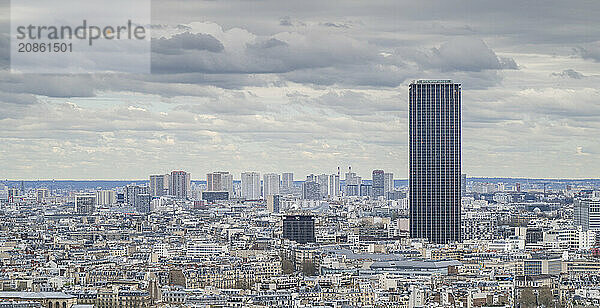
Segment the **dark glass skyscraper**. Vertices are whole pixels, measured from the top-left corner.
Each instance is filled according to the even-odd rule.
[[[297,242],[303,244],[315,242],[314,224],[315,225],[314,217],[309,215],[286,215],[283,221],[283,238],[289,239]]]
[[[409,153],[410,235],[414,238],[425,238],[434,243],[447,243],[461,240],[461,100],[461,85],[448,80],[418,80],[409,85]]]

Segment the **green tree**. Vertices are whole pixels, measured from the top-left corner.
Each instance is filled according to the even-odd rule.
[[[556,307],[555,301],[554,300],[554,296],[550,288],[546,286],[541,288],[538,293],[538,302],[542,305],[547,308]]]
[[[313,262],[309,261],[305,261],[302,265],[302,273],[306,276],[315,276],[317,271],[315,266]]]
[[[235,288],[238,289],[243,289],[248,290],[252,288],[253,284],[248,281],[241,279],[239,279],[235,281]]]
[[[536,296],[530,288],[526,288],[521,291],[518,302],[519,302],[520,306],[526,308],[532,308],[537,306],[536,300]]]
[[[293,262],[287,259],[283,259],[281,262],[282,268],[282,273],[288,275],[294,273],[294,266]]]

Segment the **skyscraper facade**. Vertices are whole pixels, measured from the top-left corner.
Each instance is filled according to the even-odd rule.
[[[282,173],[282,180],[281,187],[286,189],[286,191],[289,191],[293,186],[293,173],[287,172],[289,173]]]
[[[283,238],[289,239],[298,243],[303,244],[315,242],[315,221],[313,216],[307,215],[289,215],[284,218],[283,223]]]
[[[321,174],[317,176],[317,182],[319,185],[319,192],[321,197],[326,198],[329,194],[329,176],[326,174]]]
[[[169,194],[177,198],[184,199],[188,198],[188,197],[191,192],[191,174],[187,172],[183,171],[172,171],[169,180]]]
[[[208,173],[207,176],[207,191],[220,191],[221,189],[221,175],[222,174],[214,172],[216,173]]]
[[[154,197],[155,196],[163,196],[165,193],[166,188],[168,188],[168,175],[160,174],[162,175],[150,175],[149,179],[150,195]]]
[[[387,193],[391,191],[394,191],[394,182],[393,173],[386,173],[388,172],[384,173],[384,193],[387,197]]]
[[[228,172],[218,171],[220,172],[207,173],[207,191],[225,191],[229,193],[229,196],[233,196],[233,175]]]
[[[280,182],[280,174],[268,173],[263,175],[263,188],[264,196],[265,198],[270,195],[275,195],[279,194]]]
[[[320,186],[317,182],[313,181],[307,181],[302,184],[302,198],[308,200],[320,200],[321,198],[320,190]]]
[[[75,211],[79,214],[93,214],[96,210],[96,198],[95,194],[89,193],[80,193],[75,195]]]
[[[593,230],[598,232],[600,229],[600,198],[593,198],[591,199],[574,199],[574,207],[573,220],[575,226],[581,226],[583,231]]]
[[[375,199],[381,196],[384,196],[385,189],[384,172],[383,170],[373,170],[372,175],[372,195]]]
[[[329,192],[331,196],[335,196],[336,197],[341,195],[340,182],[340,178],[338,174],[331,174],[329,177]]]
[[[150,188],[147,186],[131,185],[127,185],[124,192],[125,202],[126,203],[135,208],[138,212],[142,213],[146,213],[150,211],[150,205],[151,195],[149,194]]]
[[[113,190],[100,190],[96,191],[96,204],[99,205],[112,205],[116,203],[116,192]]]
[[[260,199],[261,195],[260,174],[257,172],[245,172],[241,174],[241,184],[242,198],[249,200],[256,200]]]
[[[345,174],[345,195],[348,196],[356,196],[360,195],[360,186],[362,183],[362,179],[361,177],[356,175],[356,173],[349,171],[349,172]]]
[[[410,235],[414,238],[424,238],[434,243],[447,243],[461,240],[461,93],[461,85],[448,80],[418,80],[409,85],[409,151]]]

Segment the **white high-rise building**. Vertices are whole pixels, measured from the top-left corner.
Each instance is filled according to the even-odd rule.
[[[293,179],[293,173],[282,173],[282,181],[281,188],[284,188],[288,190],[292,188],[294,186]]]
[[[161,196],[165,195],[165,194],[168,189],[168,185],[169,181],[168,179],[169,175],[165,175],[161,174],[162,175],[150,175],[149,180],[150,195],[154,197],[155,196]]]
[[[362,178],[355,173],[351,171],[350,167],[349,170],[345,175],[345,195],[350,196],[356,196],[360,195],[360,186],[362,183]]]
[[[0,200],[7,200],[8,198],[8,186],[2,185],[0,185]]]
[[[263,189],[264,197],[266,197],[270,195],[275,195],[279,194],[280,180],[280,175],[278,174],[271,173],[269,174],[264,174],[263,179]]]
[[[48,189],[44,188],[40,188],[36,189],[36,201],[39,203],[43,202],[45,198],[49,197],[49,193]]]
[[[96,204],[99,205],[112,205],[116,203],[116,192],[113,190],[100,190],[96,191]]]
[[[233,197],[233,175],[228,172],[215,172],[207,174],[207,191],[225,191],[229,193],[229,198]]]
[[[323,197],[327,197],[329,194],[329,176],[326,174],[322,174],[317,176],[317,182],[319,185],[319,192],[322,198]]]
[[[169,195],[179,198],[183,199],[188,198],[191,191],[191,174],[187,172],[183,171],[172,171],[169,180]]]
[[[360,185],[362,182],[362,178],[355,173],[350,171],[345,174],[345,179],[346,185]]]
[[[394,184],[393,173],[386,173],[388,172],[384,173],[384,195],[388,196],[387,195],[387,192],[393,191],[394,189]]]
[[[242,198],[245,198],[247,200],[256,200],[260,199],[261,195],[261,191],[260,174],[257,172],[245,172],[241,174],[241,184]]]
[[[340,182],[340,178],[338,174],[332,174],[330,175],[329,176],[329,194],[332,196],[340,196],[341,194]]]
[[[226,191],[229,193],[229,197],[232,198],[233,196],[234,191],[233,186],[233,175],[227,172],[222,174],[221,179],[221,187],[222,191]]]

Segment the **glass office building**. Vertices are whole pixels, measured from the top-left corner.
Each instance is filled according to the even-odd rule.
[[[409,161],[410,233],[411,237],[428,239],[431,243],[445,243],[461,241],[461,85],[448,80],[419,80],[411,83],[409,87]]]

